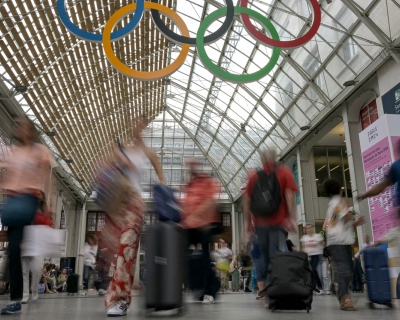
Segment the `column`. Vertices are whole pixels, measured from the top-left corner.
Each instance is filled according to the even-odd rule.
[[[305,221],[305,213],[304,194],[303,179],[301,161],[300,148],[298,145],[296,153],[296,157],[298,172],[298,177],[300,200],[300,210],[301,210],[300,214],[297,214],[298,220],[297,218],[297,223],[301,222],[304,227]]]
[[[231,217],[232,225],[231,224],[232,231],[232,249],[233,255],[235,255],[237,254],[238,246],[238,239],[237,226],[238,224],[237,213],[235,209],[235,205],[233,202],[232,205]]]
[[[86,230],[87,215],[86,206],[86,202],[82,203],[82,207],[79,211],[79,218],[78,233],[77,254],[75,270],[76,273],[80,275],[79,280],[79,288],[82,288],[83,278],[84,261],[84,257],[79,256],[79,254],[84,253],[85,238]]]
[[[348,114],[348,105],[349,104],[345,103],[342,108],[342,117],[345,131],[346,145],[347,154],[351,183],[352,192],[353,200],[353,207],[356,214],[360,214],[360,207],[358,202],[356,198],[357,198],[358,193],[355,170],[352,143],[351,133]],[[360,225],[357,229],[358,240],[359,244],[363,244],[363,229]],[[362,168],[362,162],[359,162],[361,166]]]

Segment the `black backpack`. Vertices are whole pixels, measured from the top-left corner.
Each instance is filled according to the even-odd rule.
[[[281,195],[280,185],[275,172],[273,169],[268,175],[265,171],[261,170],[257,171],[258,179],[254,187],[251,198],[251,202],[250,209],[253,214],[257,216],[261,216],[266,217],[274,215],[277,211],[280,205],[282,200]]]

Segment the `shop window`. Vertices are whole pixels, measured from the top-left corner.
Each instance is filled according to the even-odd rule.
[[[341,184],[344,191],[344,196],[348,197],[352,197],[350,174],[349,171],[347,153],[345,148],[341,147],[313,147],[314,158],[317,190],[318,197],[328,197],[329,195],[325,193],[325,191],[322,186],[324,181],[329,178],[336,179]]]
[[[224,227],[230,227],[231,225],[231,214],[229,213],[224,213],[222,216],[222,223]]]
[[[86,231],[91,232],[100,232],[103,228],[105,224],[105,213],[103,212],[88,212],[87,219],[87,226]]]

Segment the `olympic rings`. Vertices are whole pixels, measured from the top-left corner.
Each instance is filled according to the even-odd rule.
[[[255,40],[264,44],[270,47],[279,47],[283,49],[294,49],[303,45],[311,40],[316,34],[321,24],[321,10],[317,0],[308,0],[312,7],[314,12],[314,16],[313,23],[310,29],[306,34],[299,38],[294,40],[287,41],[283,41],[272,39],[258,31],[250,21],[249,17],[245,14],[241,14],[241,19],[244,26],[246,30]],[[248,7],[248,0],[241,0],[240,6],[244,7]]]
[[[206,52],[204,45],[204,35],[207,28],[214,21],[226,14],[228,8],[220,8],[207,16],[201,23],[197,35],[196,41],[198,54],[204,66],[212,73],[224,80],[236,83],[244,83],[257,81],[267,75],[274,67],[278,61],[281,50],[279,47],[274,47],[271,58],[267,65],[255,73],[249,74],[233,74],[225,71],[211,61]],[[234,12],[249,15],[262,24],[268,29],[273,39],[279,41],[279,34],[269,19],[268,19],[259,13],[251,9],[237,6],[234,7]]]
[[[73,24],[68,15],[65,8],[66,0],[57,0],[57,7],[60,18],[65,27],[72,33],[79,38],[87,41],[102,43],[102,34],[97,34],[86,31],[81,29],[74,24]],[[112,33],[110,41],[116,41],[122,38],[134,30],[140,21],[142,17],[144,10],[144,0],[137,0],[137,9],[132,19],[126,26],[119,30]]]
[[[165,25],[165,23],[161,20],[159,12],[156,10],[152,9],[151,12],[153,20],[156,25],[161,32],[169,39],[180,44],[189,44],[192,46],[196,46],[196,38],[185,37],[174,32]],[[224,0],[226,4],[227,8],[227,12],[225,20],[219,29],[213,33],[209,35],[204,38],[204,44],[209,44],[214,42],[220,39],[227,32],[231,25],[233,21],[234,15],[234,7],[233,0]],[[150,0],[154,3],[158,3],[158,0]]]
[[[190,44],[183,44],[182,49],[179,55],[175,60],[175,61],[168,66],[160,70],[147,72],[133,70],[120,61],[115,55],[111,43],[111,39],[112,31],[115,26],[120,20],[120,19],[136,10],[136,4],[134,3],[121,8],[112,15],[106,24],[104,28],[102,41],[105,53],[110,63],[115,66],[117,70],[129,77],[139,80],[151,81],[167,77],[178,69],[184,62],[189,52]],[[174,21],[180,30],[183,36],[189,37],[189,30],[182,18],[173,10],[161,4],[150,2],[144,2],[144,9],[154,9],[163,12],[165,16]]]
[[[146,81],[152,81],[167,77],[181,67],[189,53],[190,46],[197,46],[197,52],[204,66],[216,76],[227,81],[237,83],[246,83],[256,81],[262,78],[272,71],[279,59],[281,49],[293,49],[301,46],[310,41],[316,34],[321,24],[322,14],[317,0],[308,0],[313,10],[313,22],[309,30],[304,35],[297,39],[286,41],[281,41],[278,33],[271,21],[261,14],[247,7],[249,0],[241,0],[240,6],[233,6],[233,0],[225,0],[226,7],[221,8],[209,14],[200,24],[198,32],[195,38],[191,38],[187,27],[183,19],[173,10],[158,3],[158,0],[152,0],[148,3],[143,0],[139,0],[120,9],[114,13],[106,23],[102,34],[93,33],[84,30],[73,24],[66,11],[66,0],[57,0],[57,7],[60,18],[65,27],[77,37],[91,42],[102,43],[108,61],[121,73],[134,79]],[[120,61],[114,53],[111,42],[121,39],[135,29],[141,20],[145,10],[151,11],[153,21],[163,35],[172,41],[181,44],[182,49],[177,58],[168,66],[160,70],[147,72],[134,70]],[[240,16],[241,21],[245,29],[256,41],[273,49],[270,61],[258,71],[251,74],[232,74],[222,69],[209,58],[204,46],[222,38],[232,25],[235,14]],[[180,30],[181,34],[176,33],[167,27],[160,17],[160,11],[174,22]],[[206,30],[213,22],[225,15],[225,19],[221,26],[213,33],[205,36]],[[133,16],[127,25],[117,31],[113,31],[116,24],[124,17],[134,12]],[[250,20],[249,15],[268,29],[269,35],[265,35],[255,28]]]

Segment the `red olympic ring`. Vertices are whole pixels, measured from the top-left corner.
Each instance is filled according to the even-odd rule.
[[[256,40],[272,48],[275,47],[279,47],[282,49],[294,49],[299,47],[303,45],[312,39],[316,35],[319,28],[321,24],[322,16],[320,7],[317,0],[308,0],[313,8],[314,13],[314,17],[312,25],[310,29],[306,34],[301,37],[297,39],[286,41],[274,40],[258,31],[253,24],[252,24],[248,15],[242,13],[240,16],[243,24],[248,33]],[[249,0],[241,0],[240,6],[247,8]]]

